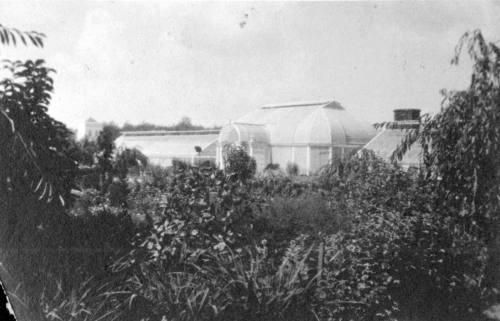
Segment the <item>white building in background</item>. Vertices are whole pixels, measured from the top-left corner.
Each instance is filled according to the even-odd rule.
[[[120,137],[114,142],[118,148],[136,148],[149,158],[149,163],[164,166],[171,166],[174,159],[194,164],[197,161],[202,161],[206,160],[216,162],[216,146],[219,130],[193,130],[191,131],[128,131],[122,132]]]
[[[88,118],[85,122],[85,137],[89,139],[89,140],[96,141],[98,137],[104,126],[104,124],[98,122],[92,118]]]
[[[249,154],[256,160],[258,171],[262,171],[269,163],[278,164],[283,171],[289,163],[297,165],[300,174],[310,175],[315,173],[332,159],[343,157],[361,148],[375,136],[376,132],[372,126],[354,118],[336,101],[301,103],[264,106],[226,125],[220,130],[168,131],[146,131],[124,132],[116,141],[117,148],[136,148],[149,158],[150,163],[165,166],[171,166],[173,158],[191,163],[196,161],[211,160],[223,168],[223,152],[226,145],[243,143],[247,145]]]
[[[258,171],[262,171],[269,163],[279,164],[281,169],[285,169],[289,163],[297,165],[300,174],[310,175],[315,173],[324,165],[334,158],[341,158],[361,148],[375,136],[376,132],[373,126],[356,119],[351,115],[336,101],[325,101],[327,102],[297,103],[264,106],[250,113],[223,127],[217,140],[217,163],[223,165],[223,147],[228,144],[238,144],[245,143],[248,147],[250,155],[255,158]]]

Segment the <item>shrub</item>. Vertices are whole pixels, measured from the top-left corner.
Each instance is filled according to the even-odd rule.
[[[382,160],[370,151],[362,150],[360,154],[356,154],[349,159],[343,160],[336,160],[321,169],[319,179],[319,185],[331,194],[333,200],[340,204],[354,203],[371,205],[408,213],[414,210],[427,210],[437,201],[431,191],[431,184],[418,175],[419,173],[404,172],[397,167]]]
[[[251,187],[251,192],[263,198],[271,198],[276,196],[293,197],[317,192],[322,193],[324,192],[315,181],[300,181],[284,176],[262,176],[245,183]]]
[[[411,227],[411,234],[402,236],[399,251],[393,254],[391,265],[393,277],[402,281],[391,289],[392,296],[399,300],[402,312],[406,315],[422,319],[459,320],[480,319],[481,312],[486,308],[491,299],[489,290],[485,280],[485,271],[488,258],[486,244],[481,240],[458,227],[450,217],[444,217],[438,213],[425,213],[414,218]]]
[[[326,237],[324,245],[324,256],[321,262],[320,274],[313,301],[314,309],[320,320],[480,320],[485,301],[484,272],[486,260],[484,243],[475,238],[450,226],[450,221],[441,219],[429,214],[417,214],[410,216],[381,211],[355,214],[355,222],[350,229]]]
[[[274,256],[279,257],[287,247],[290,240],[303,234],[309,235],[313,238],[318,239],[326,235],[330,235],[346,228],[349,223],[350,218],[345,213],[333,211],[329,197],[320,193],[313,193],[311,192],[304,195],[294,196],[276,196],[266,202],[266,205],[258,215],[254,227],[256,233],[262,238],[268,240],[268,244],[269,250]]]
[[[280,165],[278,164],[268,163],[270,164],[267,164],[264,170],[278,170],[280,169]]]
[[[130,242],[138,231],[127,215],[120,211],[112,212],[105,202],[90,200],[90,208],[80,213],[80,216],[67,215],[64,209],[53,204],[47,204],[31,197],[23,196],[22,202],[10,208],[10,213],[33,218],[17,222],[7,234],[2,234],[2,248],[0,260],[2,264],[2,279],[10,289],[14,291],[18,299],[13,302],[18,318],[24,320],[37,320],[50,319],[66,312],[61,312],[71,305],[75,308],[90,310],[96,317],[100,314],[93,310],[92,302],[101,303],[94,300],[92,295],[87,295],[81,300],[77,298],[88,290],[86,282],[91,276],[93,281],[88,284],[94,294],[99,286],[112,280],[109,269],[115,258],[123,255],[131,250]],[[13,205],[13,198],[8,202]],[[85,311],[85,317],[90,318]],[[83,314],[78,317],[83,319]],[[77,320],[75,315],[73,320]]]
[[[247,243],[253,239],[253,231],[251,223],[254,218],[254,209],[258,204],[258,200],[253,198],[247,187],[240,182],[228,179],[220,169],[189,167],[184,170],[178,170],[173,177],[166,189],[156,194],[158,198],[153,200],[152,215],[152,229],[144,238],[141,248],[147,252],[151,260],[168,260],[176,263],[180,258],[181,248],[185,248],[188,254],[202,250],[209,250],[225,244],[237,247]]]
[[[122,179],[126,178],[128,174],[134,173],[136,175],[140,174],[141,169],[145,168],[148,164],[148,158],[142,153],[137,149],[133,148],[133,149],[126,148],[124,149],[119,149],[116,153],[113,163],[113,171],[118,177]]]
[[[295,163],[287,163],[286,172],[289,176],[294,176],[298,175],[298,165]]]
[[[107,189],[107,197],[109,200],[111,206],[118,207],[126,207],[127,205],[126,199],[129,192],[129,190],[125,179],[121,179],[115,176],[112,181],[109,185]]]
[[[257,176],[257,178],[276,177],[283,177],[285,176],[284,172],[280,170],[279,165],[280,164],[268,164],[264,170],[261,174]]]
[[[182,165],[167,171],[159,170],[159,185],[146,177],[134,185],[127,197],[128,209],[113,207],[109,198],[89,191],[79,205],[88,209],[69,221],[56,219],[43,228],[53,231],[46,235],[35,228],[41,219],[36,216],[24,223],[31,226],[23,245],[38,243],[58,246],[61,241],[65,247],[103,248],[103,252],[80,256],[76,253],[54,256],[61,264],[51,268],[47,262],[35,271],[25,266],[22,275],[30,273],[31,287],[45,288],[30,293],[30,306],[38,305],[47,319],[90,320],[96,319],[145,320],[385,320],[408,319],[444,320],[476,319],[488,298],[484,278],[485,264],[488,254],[482,241],[459,228],[449,213],[438,207],[429,182],[381,161],[369,153],[324,168],[319,184],[312,180],[299,180],[288,177],[266,177],[241,181],[234,175],[226,176],[223,172],[212,167]],[[134,215],[145,216],[145,229],[137,228],[129,218]],[[127,254],[113,263],[113,274],[109,266],[117,255]],[[55,239],[41,242],[39,237],[48,235]],[[32,262],[36,257],[23,254],[23,259]]]
[[[141,177],[141,184],[158,188],[162,190],[168,186],[170,179],[173,174],[172,168],[168,168],[158,165],[153,165],[149,164],[146,168],[144,177]]]
[[[251,178],[255,175],[256,169],[256,162],[253,158],[248,155],[245,145],[229,145],[225,147],[224,155],[225,154],[224,160],[225,166],[225,170],[227,174],[236,177],[236,179],[241,181],[245,181]]]
[[[486,302],[487,287],[483,284],[486,255],[484,244],[477,238],[455,225],[451,215],[435,204],[439,201],[432,192],[434,183],[380,161],[370,153],[363,153],[347,161],[337,162],[322,170],[321,185],[330,190],[334,212],[344,211],[350,216],[351,224],[341,232],[327,238],[325,248],[325,263],[318,295],[318,313],[325,318],[369,320],[400,318],[439,320],[477,319],[481,310],[481,302]]]
[[[133,219],[151,225],[154,220],[157,219],[160,214],[164,209],[167,201],[165,193],[153,184],[143,184],[145,185],[138,184],[127,197],[128,213]]]
[[[199,158],[195,158],[195,162],[194,165],[200,167],[208,168],[212,168],[214,169],[217,167],[214,159],[207,159]]]
[[[180,159],[174,158],[172,160],[172,166],[174,169],[175,170],[181,170],[181,171],[186,169],[191,165],[185,161]]]

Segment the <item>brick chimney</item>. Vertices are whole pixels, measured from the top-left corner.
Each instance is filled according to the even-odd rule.
[[[403,122],[410,121],[419,121],[420,119],[420,109],[395,109],[394,112],[394,121],[398,122],[403,121]]]
[[[394,109],[394,128],[404,129],[417,128],[420,123],[420,109]]]

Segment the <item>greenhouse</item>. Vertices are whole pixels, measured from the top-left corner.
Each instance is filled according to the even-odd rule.
[[[378,156],[388,162],[392,162],[391,158],[394,152],[401,143],[409,130],[418,128],[420,125],[420,109],[396,109],[394,112],[394,121],[380,130],[377,135],[364,146],[362,149],[371,150]],[[423,162],[422,149],[418,143],[414,143],[410,147],[408,151],[404,154],[402,158],[396,161],[398,165],[405,170],[412,167],[419,168]]]
[[[313,174],[332,159],[341,158],[359,149],[372,139],[376,133],[374,128],[370,125],[354,118],[337,101],[326,101],[328,102],[296,103],[264,106],[250,113],[223,127],[219,135],[217,145],[217,162],[223,166],[223,154],[224,146],[231,144],[244,144],[248,146],[249,153],[256,161],[258,171],[262,171],[268,164],[278,164],[283,171],[290,163],[297,166],[300,174],[308,175]]]
[[[207,160],[215,162],[216,148],[216,144],[219,130],[195,130],[191,131],[146,131],[122,132],[120,137],[118,137],[115,143],[118,148],[136,148],[149,158],[150,163],[169,167],[174,159],[181,160],[192,164],[199,160]]]

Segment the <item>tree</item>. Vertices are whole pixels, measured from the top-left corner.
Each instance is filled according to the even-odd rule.
[[[107,187],[111,182],[112,178],[113,164],[113,153],[115,149],[115,145],[114,141],[116,138],[116,133],[111,126],[104,126],[97,139],[97,148],[98,146],[97,160],[98,170],[100,174],[100,185],[101,191],[105,191]]]
[[[105,129],[110,132],[110,135],[113,141],[117,139],[121,134],[121,129],[113,122],[109,122],[111,123],[105,123],[103,127],[103,131]]]
[[[118,151],[113,164],[114,168],[114,172],[120,179],[124,180],[127,176],[131,168],[145,168],[148,163],[148,159],[145,155],[135,148],[131,149],[126,148]]]
[[[247,147],[244,145],[229,145],[224,147],[224,157],[225,169],[227,174],[235,176],[238,180],[245,181],[251,178],[255,175],[256,169],[256,162],[247,152]]]
[[[52,69],[46,67],[43,60],[20,62],[5,61],[3,68],[10,71],[11,77],[0,81],[0,113],[1,131],[0,135],[2,146],[9,149],[9,153],[2,153],[0,160],[3,169],[1,176],[2,187],[11,190],[17,188],[32,187],[34,191],[38,193],[40,198],[48,200],[59,199],[63,204],[68,199],[76,169],[76,161],[69,156],[68,150],[72,147],[69,142],[72,134],[63,123],[57,121],[50,117],[47,112],[53,90]]]
[[[5,45],[9,45],[11,44],[15,46],[20,40],[24,45],[28,45],[30,41],[34,46],[39,47],[44,47],[43,39],[45,38],[45,34],[34,31],[30,31],[28,32],[24,31],[20,31],[15,28],[9,28],[4,26],[0,23],[0,42]]]
[[[192,122],[190,118],[188,117],[183,117],[179,123],[174,127],[178,128],[175,130],[188,130],[192,128],[193,128]]]
[[[189,117],[183,117],[179,122],[173,125],[167,126],[161,125],[157,125],[145,122],[137,125],[129,124],[131,123],[126,123],[122,126],[121,130],[126,131],[139,131],[162,130],[172,131],[183,130],[198,130],[209,129],[209,128],[199,125],[194,125]],[[215,126],[211,129],[221,129]]]
[[[97,143],[96,142],[85,137],[83,140],[76,142],[78,151],[76,157],[80,165],[91,166],[95,165],[96,161],[96,157],[98,149]]]
[[[63,123],[57,121],[50,117],[47,112],[53,89],[52,69],[46,67],[44,60],[24,61],[3,61],[0,67],[11,74],[0,81],[0,172],[0,210],[1,242],[3,249],[16,249],[16,251],[2,251],[2,258],[13,256],[3,252],[13,252],[22,253],[28,235],[34,235],[40,223],[46,219],[45,212],[55,218],[60,213],[61,205],[51,200],[59,200],[62,205],[68,205],[69,196],[76,171],[76,163],[71,154],[72,146],[71,141],[72,134]],[[14,28],[7,28],[0,24],[0,43],[4,45],[13,45],[22,44],[43,47],[45,35],[37,32],[24,32]],[[39,198],[34,197],[33,190]],[[11,263],[6,259],[3,263]],[[4,270],[1,278],[5,276]],[[49,204],[44,204],[46,200]]]
[[[444,98],[441,112],[433,117],[424,116],[420,127],[409,132],[393,155],[393,159],[399,158],[417,141],[422,145],[426,173],[428,177],[435,182],[435,191],[439,196],[439,201],[444,213],[453,216],[458,226],[484,239],[488,246],[490,260],[487,278],[492,286],[500,288],[500,203],[498,197],[500,190],[500,48],[493,43],[488,43],[479,30],[463,34],[456,48],[452,64],[457,64],[465,48],[473,64],[471,82],[467,89],[459,91],[442,91]]]

